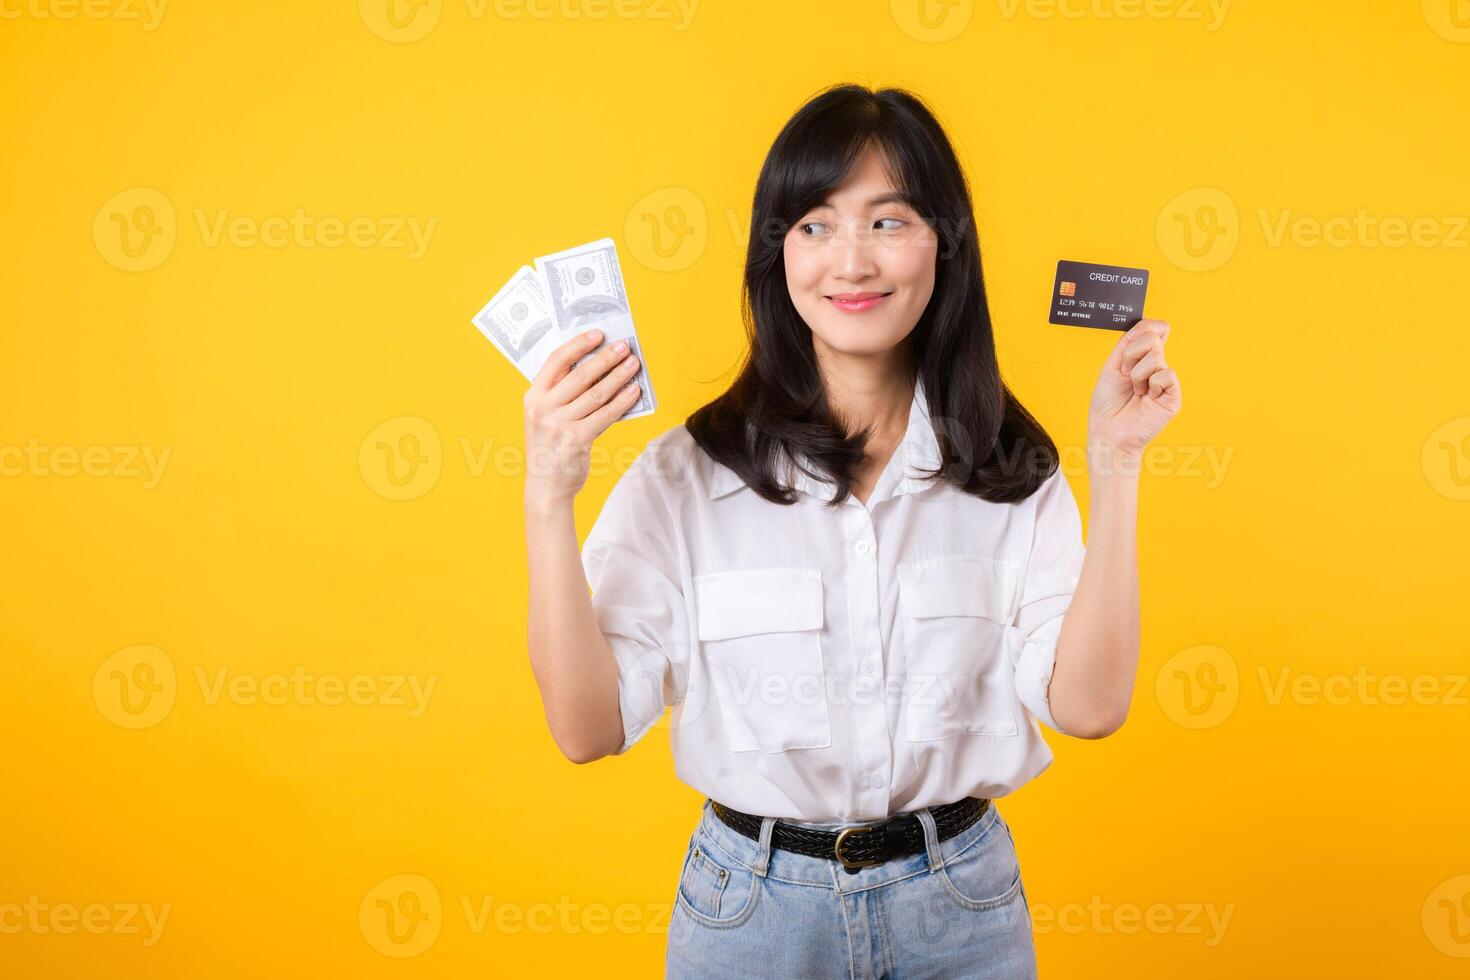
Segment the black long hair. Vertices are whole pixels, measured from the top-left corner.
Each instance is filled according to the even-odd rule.
[[[995,503],[1027,499],[1059,465],[1057,450],[1049,435],[1001,381],[968,182],[948,138],[932,112],[917,96],[901,89],[842,84],[823,90],[802,106],[779,133],[761,168],[754,197],[741,301],[750,352],[729,390],[687,417],[685,424],[699,447],[732,470],[761,497],[782,505],[797,502],[794,490],[778,482],[783,455],[837,485],[833,507],[849,495],[872,429],[849,434],[831,412],[814,351],[812,333],[792,303],[785,276],[783,245],[789,227],[840,185],[870,143],[884,156],[893,184],[938,236],[935,284],[930,301],[905,343],[924,391],[941,454],[940,468],[922,473]]]

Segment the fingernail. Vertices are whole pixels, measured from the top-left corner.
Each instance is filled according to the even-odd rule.
[[[585,337],[588,339],[596,339],[599,335],[600,331],[594,329],[586,332]]]
[[[620,340],[613,345],[614,352],[620,353],[627,350],[627,343]]]

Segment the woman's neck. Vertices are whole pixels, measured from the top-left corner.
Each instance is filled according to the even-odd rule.
[[[862,364],[824,366],[823,378],[829,406],[835,420],[849,433],[873,426],[872,439],[879,447],[896,444],[907,430],[907,422],[914,392],[913,372],[897,360],[886,365],[870,363],[874,360],[867,357]]]

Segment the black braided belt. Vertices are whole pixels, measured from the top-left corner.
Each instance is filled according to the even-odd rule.
[[[777,820],[772,829],[771,847],[814,857],[838,860],[847,872],[855,874],[863,867],[877,865],[893,857],[924,852],[926,848],[923,824],[912,811],[876,824],[848,827],[833,832],[802,827]],[[952,837],[974,824],[985,813],[990,800],[970,797],[953,803],[930,807],[939,841]],[[763,817],[742,813],[711,799],[712,809],[721,821],[746,837],[758,841]]]

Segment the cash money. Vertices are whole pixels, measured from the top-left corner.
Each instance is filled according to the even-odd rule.
[[[648,374],[646,360],[635,330],[614,241],[608,237],[534,259],[534,268],[523,266],[473,319],[474,324],[527,378],[534,379],[552,352],[580,332],[595,328],[604,333],[599,347],[575,362],[578,366],[607,344],[625,339],[631,353],[639,357],[639,367],[633,379],[639,386],[639,398],[618,420],[636,418],[655,412],[656,402]]]
[[[530,368],[531,353],[553,328],[550,308],[536,272],[529,266],[522,266],[482,309],[472,318],[472,322],[528,380],[533,380],[536,372]]]

